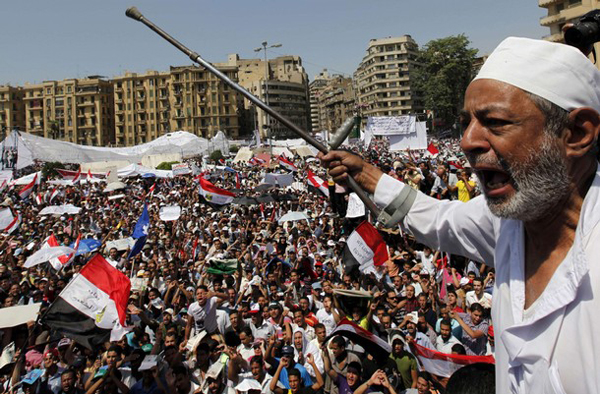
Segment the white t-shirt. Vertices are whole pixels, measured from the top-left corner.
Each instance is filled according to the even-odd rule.
[[[417,251],[416,254],[418,258],[419,258],[422,265],[422,270],[426,271],[431,275],[435,274],[436,270],[436,268],[433,262],[434,254],[432,253],[428,256],[427,257],[423,251]]]
[[[188,315],[194,319],[194,323],[195,333],[197,333],[204,329],[209,333],[217,332],[216,306],[216,302],[215,297],[210,297],[202,307],[197,301],[191,304],[188,309]]]
[[[326,330],[326,334],[329,335],[332,330],[336,328],[336,323],[334,317],[333,312],[329,313],[324,309],[319,309],[316,314],[316,316],[319,322],[325,326]]]

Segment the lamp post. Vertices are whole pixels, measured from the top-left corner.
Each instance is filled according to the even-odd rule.
[[[254,51],[257,52],[264,51],[265,73],[265,103],[269,106],[268,89],[269,71],[269,67],[267,53],[267,49],[276,48],[283,46],[279,44],[273,44],[269,46],[267,40],[261,43],[262,47],[255,48]],[[267,136],[269,140],[270,149],[270,153],[272,157],[272,152],[271,131],[268,113],[265,113],[265,125],[263,126],[267,128]]]

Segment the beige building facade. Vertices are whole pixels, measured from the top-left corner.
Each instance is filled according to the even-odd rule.
[[[70,79],[59,81],[46,81],[40,84],[26,84],[22,89],[24,124],[22,130],[26,132],[47,138],[59,139],[83,145],[108,146],[114,143],[114,136],[113,129],[114,125],[113,114],[114,109],[112,83],[100,77],[93,76],[85,79]]]
[[[24,130],[25,128],[25,123],[23,107],[23,89],[20,87],[4,86],[0,86],[0,127],[1,137],[7,136],[13,129]]]
[[[354,116],[355,108],[355,97],[352,79],[339,75],[329,76],[325,70],[311,83],[310,88],[311,110],[311,121],[313,125],[313,131],[325,131],[334,132],[345,122],[347,118]]]
[[[562,30],[563,26],[567,23],[575,23],[584,15],[590,11],[600,8],[600,1],[596,0],[538,0],[539,7],[547,9],[547,15],[540,19],[540,25],[550,29],[550,34],[543,37],[546,40],[554,42],[564,42]],[[595,48],[597,54],[600,54],[600,44],[596,43]],[[596,61],[596,65],[600,68],[600,62]]]
[[[228,65],[238,67],[239,84],[296,125],[304,130],[309,130],[310,124],[310,109],[308,95],[308,77],[305,71],[300,56],[282,56],[266,61],[259,59],[240,59],[236,53],[228,56]],[[276,139],[295,137],[287,128],[272,118],[264,111],[257,107],[248,100],[244,98],[244,107],[248,112],[253,126],[260,131],[262,137],[268,137],[269,133]]]
[[[419,66],[416,60],[418,45],[408,34],[400,37],[392,37],[370,40],[366,53],[354,74],[354,80],[357,99],[357,104],[362,108],[361,113],[364,119],[369,116],[395,116],[420,113],[424,111],[422,100],[411,86],[411,71]]]

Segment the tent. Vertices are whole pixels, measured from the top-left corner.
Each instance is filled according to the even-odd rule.
[[[111,162],[119,161],[130,163],[141,163],[144,158],[153,155],[163,155],[178,154],[184,158],[207,154],[219,148],[225,154],[229,153],[228,139],[221,131],[210,141],[185,131],[178,131],[165,134],[150,142],[130,147],[113,148],[109,147],[85,146],[63,141],[50,139],[27,133],[13,131],[0,145],[1,150],[17,147],[17,169],[21,169],[30,165],[36,160],[51,162],[72,163]]]

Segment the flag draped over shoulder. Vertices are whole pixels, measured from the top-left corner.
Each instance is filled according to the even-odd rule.
[[[200,176],[199,181],[200,185],[199,192],[202,197],[209,203],[220,205],[224,205],[229,204],[234,200],[235,194],[226,190],[217,187],[213,184],[207,180]]]
[[[367,221],[363,221],[348,238],[343,253],[343,260],[345,267],[347,273],[357,268],[364,273],[376,272],[376,267],[384,264],[389,258],[387,247],[382,237],[377,230]]]
[[[43,318],[43,322],[55,330],[74,340],[78,343],[90,349],[101,345],[108,340],[117,341],[126,333],[125,326],[126,309],[131,287],[129,278],[111,265],[100,255],[96,254],[68,284],[51,305]]]
[[[493,356],[472,356],[452,354],[447,354],[423,347],[415,343],[414,342],[411,346],[413,353],[418,359],[424,370],[433,374],[444,377],[449,377],[457,370],[468,365],[478,363],[484,363],[495,364],[495,360]]]

